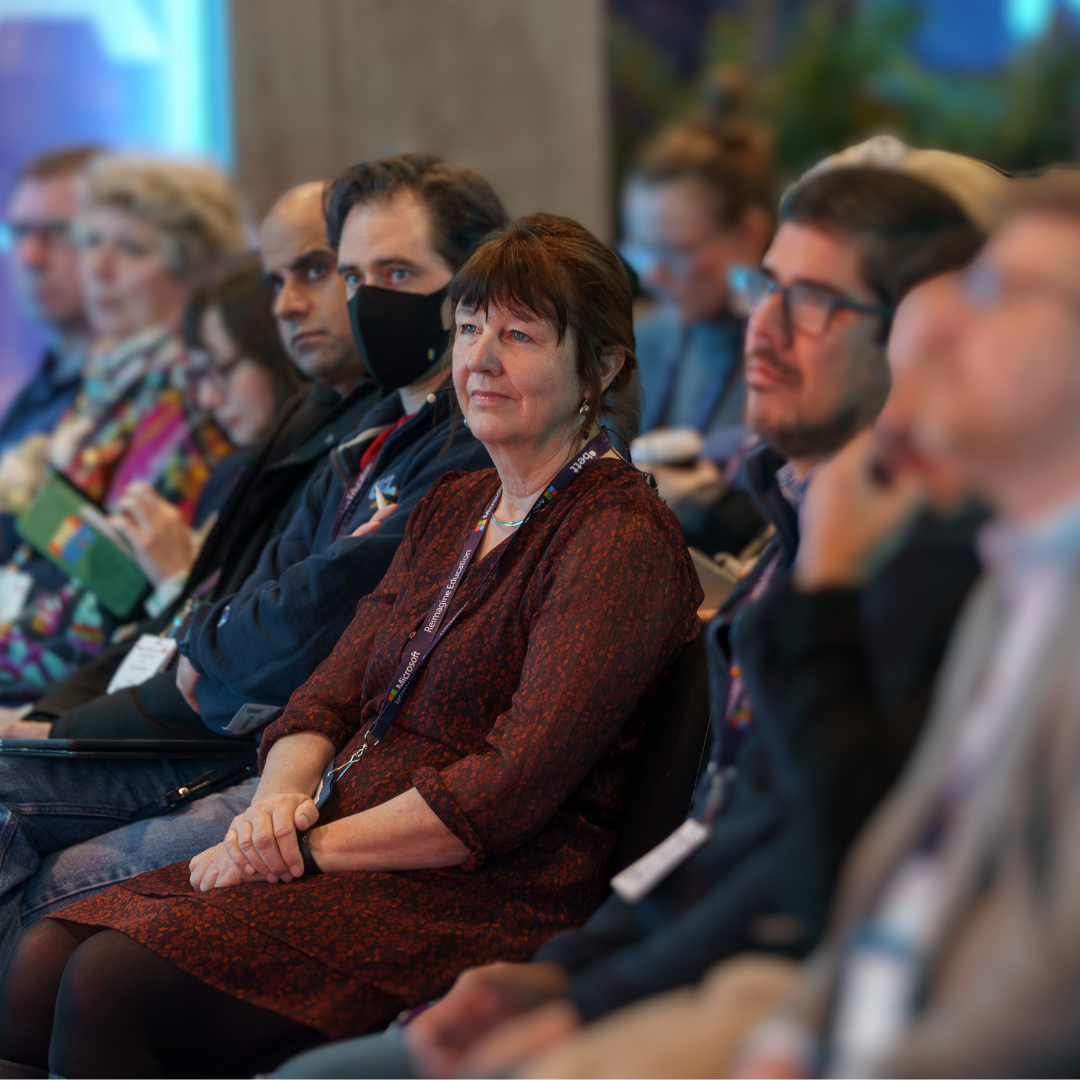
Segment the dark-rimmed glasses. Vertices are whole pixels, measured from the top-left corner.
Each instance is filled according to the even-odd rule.
[[[222,364],[215,363],[208,353],[199,352],[197,361],[193,366],[195,380],[204,381],[219,392],[226,392],[231,378],[235,370],[249,358],[242,354],[238,354]]]
[[[34,237],[49,246],[71,243],[72,239],[71,222],[62,219],[36,221],[30,220],[15,220],[0,224],[0,250],[8,251],[29,238]]]
[[[816,336],[824,334],[837,310],[844,309],[888,319],[894,315],[894,307],[870,304],[839,295],[824,287],[804,282],[797,282],[789,286],[783,286],[761,270],[745,267],[735,267],[729,273],[728,278],[731,290],[750,314],[774,294],[779,294],[786,326]]]

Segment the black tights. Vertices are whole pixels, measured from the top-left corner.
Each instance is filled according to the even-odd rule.
[[[293,1055],[327,1040],[317,1030],[215,990],[120,932],[44,918],[24,934],[9,959],[0,982],[0,1059],[70,1077],[248,1076],[271,1069]]]

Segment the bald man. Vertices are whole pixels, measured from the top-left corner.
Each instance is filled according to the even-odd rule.
[[[314,380],[284,405],[269,435],[243,473],[188,578],[188,590],[158,622],[166,626],[190,593],[218,573],[216,585],[206,596],[227,595],[238,590],[256,566],[265,547],[285,528],[299,504],[306,481],[325,463],[329,452],[383,396],[383,390],[367,375],[351,330],[345,284],[337,274],[337,254],[328,246],[321,199],[325,185],[322,181],[306,183],[286,192],[270,210],[260,229],[260,252],[267,277],[274,291],[274,314],[287,352],[302,371]],[[199,720],[175,689],[175,672],[173,667],[137,688],[104,698],[109,681],[128,652],[129,644],[115,648],[60,683],[19,723],[0,728],[0,735],[7,738],[187,738]],[[194,728],[198,738],[212,734]],[[152,632],[160,629],[156,623],[144,628]]]
[[[337,273],[337,256],[328,244],[323,213],[324,181],[303,184],[285,193],[272,208],[260,228],[259,241],[263,266],[275,295],[274,312],[283,342],[293,360],[304,373],[334,389],[342,398],[348,397],[367,376],[350,328],[345,284]]]

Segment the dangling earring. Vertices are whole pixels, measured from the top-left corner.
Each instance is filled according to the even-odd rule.
[[[584,398],[579,408],[579,415],[585,415],[590,411],[590,407],[588,398]]]

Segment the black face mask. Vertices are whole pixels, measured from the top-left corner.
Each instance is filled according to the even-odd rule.
[[[442,312],[448,289],[443,288],[427,296],[362,285],[348,302],[352,330],[364,363],[373,378],[388,389],[399,389],[417,381],[442,360],[451,332],[443,327]]]

